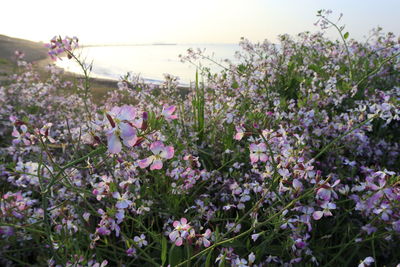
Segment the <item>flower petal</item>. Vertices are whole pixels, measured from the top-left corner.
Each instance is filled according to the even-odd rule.
[[[116,117],[121,120],[125,120],[129,121],[133,120],[136,114],[136,111],[134,107],[132,106],[125,105],[121,107],[119,115]]]
[[[314,220],[318,220],[322,218],[323,214],[323,212],[321,211],[315,211],[313,214],[313,216]]]
[[[164,148],[164,144],[160,141],[156,141],[154,142],[150,145],[150,149],[153,153],[153,154],[157,155],[161,153]]]
[[[129,201],[125,200],[120,200],[122,201],[118,201],[116,205],[116,208],[120,209],[124,209],[128,207],[129,205]]]
[[[172,231],[169,235],[170,240],[174,242],[178,237],[179,236],[179,232],[177,231]]]
[[[259,155],[259,157],[260,161],[265,162],[268,160],[268,156],[267,155],[262,153],[262,154]]]
[[[122,145],[118,136],[114,134],[107,136],[108,146],[108,151],[111,153],[116,154],[120,152],[122,148]]]
[[[234,138],[234,139],[239,141],[243,138],[244,134],[243,132],[239,132],[238,134],[237,132]]]
[[[150,170],[161,169],[162,169],[163,165],[162,161],[157,159],[158,160],[154,160],[152,166],[151,164]]]
[[[251,163],[253,164],[257,162],[258,162],[259,158],[257,155],[258,154],[252,153],[251,152],[250,157]]]
[[[16,138],[20,137],[20,134],[16,128],[14,128],[12,132],[12,136],[14,137],[18,137]]]
[[[174,155],[174,148],[171,146],[169,146],[165,148],[166,153],[165,158],[166,159],[171,159]]]
[[[177,246],[181,246],[183,243],[183,239],[180,237],[178,237],[175,242],[176,247]]]
[[[154,160],[154,156],[151,156],[147,158],[139,161],[138,163],[139,167],[143,169],[143,168],[147,168],[153,161]]]
[[[122,138],[127,137],[131,137],[136,135],[136,131],[132,126],[127,123],[122,122],[122,123],[119,124],[119,127],[121,131],[121,136]]]
[[[253,143],[251,144],[250,145],[250,151],[253,152],[258,150],[258,146],[254,143]]]

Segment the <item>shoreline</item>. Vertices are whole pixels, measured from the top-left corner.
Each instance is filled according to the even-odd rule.
[[[8,81],[11,74],[15,71],[16,63],[16,58],[14,53],[17,49],[25,54],[24,60],[32,64],[41,77],[45,77],[49,74],[45,67],[50,64],[56,65],[55,63],[48,55],[47,50],[42,43],[6,36],[0,34],[0,86]],[[109,91],[118,89],[118,79],[94,77],[90,77],[91,90],[94,102],[99,102],[106,96]],[[72,72],[58,66],[55,67],[64,70],[61,75],[64,79],[73,81],[85,77],[81,74]],[[177,89],[186,91],[190,88],[190,84],[182,84],[177,87]],[[147,78],[142,77],[146,83],[153,84],[162,83],[163,81],[150,82]]]
[[[47,55],[47,48],[45,48],[43,43],[29,41],[0,34],[0,86],[8,81],[16,66],[16,58],[14,53],[17,49],[25,54],[24,60],[34,65],[36,71],[38,71],[42,76],[49,74],[45,69],[45,67],[50,64],[54,64],[54,61]],[[93,96],[96,102],[106,95],[108,91],[113,90],[118,88],[117,84],[119,80],[91,77],[90,79]],[[68,80],[80,79],[83,75],[67,71],[61,68],[63,70],[62,77]]]
[[[109,79],[94,77],[90,77],[91,90],[94,97],[96,101],[100,100],[111,90],[118,89],[117,82],[118,84],[118,80],[113,79]],[[33,62],[37,68],[41,73],[48,73],[45,69],[49,64],[55,65],[55,62],[49,57]],[[63,71],[61,75],[64,78],[68,80],[72,80],[81,79],[85,77],[81,74],[68,71],[60,67],[56,66],[56,68],[60,69]]]

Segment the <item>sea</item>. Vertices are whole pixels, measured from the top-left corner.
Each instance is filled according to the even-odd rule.
[[[225,59],[235,62],[235,52],[240,50],[239,44],[146,44],[144,45],[105,45],[87,46],[80,48],[75,52],[85,64],[92,64],[91,77],[110,79],[117,80],[129,72],[142,78],[147,82],[152,83],[161,83],[164,79],[164,74],[168,74],[178,76],[181,85],[187,85],[195,81],[196,71],[196,67],[194,64],[181,62],[179,55],[187,55],[187,50],[190,48],[195,50],[199,48],[204,51],[204,55],[213,59],[212,61],[203,59],[195,63],[210,68],[211,72],[219,72],[223,67],[228,65]],[[77,63],[64,57],[60,60],[56,61],[57,66],[62,68],[70,72],[82,74],[82,70]]]

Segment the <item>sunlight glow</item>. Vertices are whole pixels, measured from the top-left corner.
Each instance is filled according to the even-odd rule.
[[[63,2],[62,6],[51,0],[40,0],[36,1],[26,0],[7,0],[0,3],[1,17],[0,15],[1,34],[38,41],[47,41],[56,34],[65,35],[76,35],[85,43],[146,43],[161,42],[184,43],[237,43],[242,36],[255,41],[261,41],[267,38],[273,41],[277,35],[285,33],[294,34],[306,30],[317,31],[313,23],[316,19],[315,15],[317,10],[322,8],[331,9],[337,14],[344,13],[344,22],[348,27],[353,37],[360,38],[368,33],[370,29],[379,25],[384,27],[386,31],[392,31],[396,33],[400,31],[396,11],[400,10],[400,1],[374,1],[370,0],[362,1],[321,1],[305,0],[301,1],[289,0],[276,1],[268,0],[205,0],[201,1],[185,0],[148,0],[144,1],[130,0],[98,1],[88,0],[84,1],[74,0]]]

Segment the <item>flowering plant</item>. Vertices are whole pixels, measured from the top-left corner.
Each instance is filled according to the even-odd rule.
[[[214,73],[200,66],[195,83],[188,88],[180,88],[177,77],[166,75],[166,82],[158,85],[147,84],[129,74],[118,82],[118,88],[101,95],[92,89],[88,74],[90,69],[77,55],[78,39],[54,37],[47,46],[53,60],[65,56],[78,62],[84,73],[83,79],[66,81],[57,68],[49,66],[50,77],[41,77],[32,65],[22,60],[22,53],[17,53],[19,69],[0,90],[0,265],[81,266],[134,266],[138,265],[171,266],[372,266],[394,266],[399,263],[400,202],[400,130],[400,75],[399,38],[376,29],[366,43],[350,39],[348,33],[330,19],[329,12],[320,11],[317,25],[338,29],[340,41],[328,40],[323,33],[302,33],[295,37],[279,35],[279,45],[266,41],[255,44],[242,38],[236,62],[221,62],[222,72]],[[181,59],[196,64],[198,59],[208,60],[202,50],[191,50]],[[203,75],[206,82],[200,84],[198,74]]]

